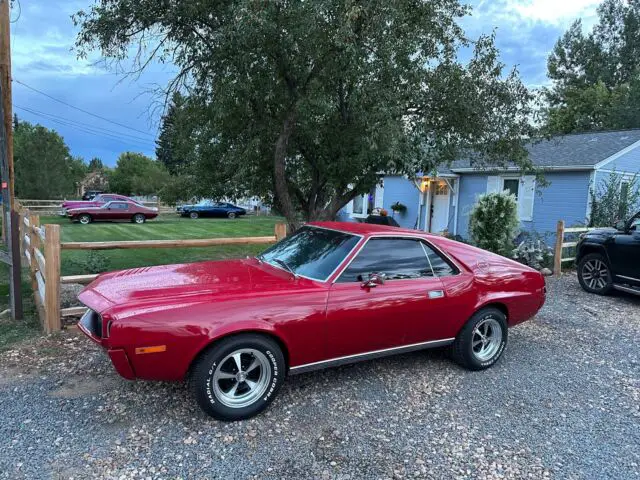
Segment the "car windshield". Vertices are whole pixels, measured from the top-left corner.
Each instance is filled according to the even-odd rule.
[[[259,259],[281,269],[288,270],[298,275],[316,280],[325,281],[356,245],[360,237],[343,232],[315,227],[302,227],[297,232],[274,245],[259,256]]]
[[[200,201],[195,205],[202,206],[210,206],[214,204],[214,203],[212,200],[208,199],[204,199]]]

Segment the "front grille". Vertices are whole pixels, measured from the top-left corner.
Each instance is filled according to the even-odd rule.
[[[102,338],[102,317],[96,312],[90,309],[85,313],[80,321],[80,322],[92,335],[98,338]]]

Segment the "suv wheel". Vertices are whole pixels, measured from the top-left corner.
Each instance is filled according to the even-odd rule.
[[[611,291],[613,283],[611,272],[607,262],[603,255],[596,253],[592,253],[585,256],[579,261],[578,268],[578,279],[580,284],[585,291],[601,295],[606,295]]]
[[[243,334],[223,339],[198,359],[192,371],[191,384],[195,398],[204,412],[217,419],[227,421],[234,421],[249,418],[263,411],[275,398],[284,380],[286,366],[283,354],[277,343],[268,337],[255,334]]]

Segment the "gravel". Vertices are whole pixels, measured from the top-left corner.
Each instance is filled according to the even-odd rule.
[[[511,330],[508,348],[500,362],[486,372],[466,372],[450,362],[443,351],[419,352],[290,378],[271,408],[259,417],[244,422],[222,423],[203,416],[184,384],[129,382],[118,377],[100,349],[78,334],[68,333],[39,338],[0,355],[0,478],[273,478],[359,479],[364,478],[508,478],[631,479],[640,477],[640,365],[638,343],[640,336],[640,298],[626,296],[598,297],[581,291],[574,275],[548,280],[548,303],[535,319]]]

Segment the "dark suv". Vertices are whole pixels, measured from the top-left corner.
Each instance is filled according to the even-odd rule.
[[[578,278],[583,289],[589,292],[604,295],[609,293],[614,289],[640,295],[640,211],[627,221],[619,221],[614,228],[607,228],[592,230],[582,236],[577,245],[577,252]]]

